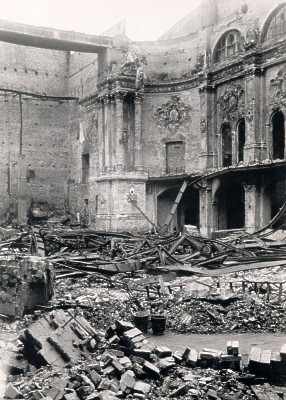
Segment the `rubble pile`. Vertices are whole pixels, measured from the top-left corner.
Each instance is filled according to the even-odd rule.
[[[264,352],[257,348],[252,350],[249,357],[249,374],[242,364],[239,352],[239,343],[234,341],[227,343],[226,353],[213,349],[204,349],[200,351],[187,347],[184,352],[173,352],[165,346],[153,346],[133,324],[127,321],[118,320],[105,331],[95,330],[82,315],[70,310],[64,312],[62,310],[39,316],[23,332],[19,338],[17,360],[26,360],[26,364],[17,370],[13,369],[6,390],[5,399],[23,398],[27,399],[78,400],[155,399],[170,399],[175,398],[194,399],[257,399],[250,385],[264,382],[272,377],[273,368],[285,379],[286,366],[284,346],[278,355],[273,356],[270,351],[269,366]],[[261,386],[255,386],[256,390]]]
[[[194,298],[190,299],[186,302],[181,301],[167,309],[169,329],[181,333],[198,333],[203,334],[237,332],[235,333],[252,332],[256,333],[261,332],[285,332],[286,326],[286,304],[270,304],[267,302],[256,299],[249,298],[237,299],[227,306],[223,306],[219,304],[215,304],[202,300]]]
[[[81,307],[85,316],[94,327],[104,329],[116,319],[122,319],[133,321],[135,313],[142,310],[150,315],[154,312],[165,314],[167,322],[167,329],[179,333],[194,333],[198,334],[258,332],[264,332],[274,333],[285,332],[286,326],[286,302],[269,302],[256,296],[236,296],[232,294],[228,296],[209,295],[205,297],[191,296],[187,290],[178,289],[161,297],[156,292],[149,300],[143,284],[141,291],[136,291],[134,283],[141,279],[126,276],[119,281],[113,280],[107,282],[92,278],[83,278],[78,281],[74,279],[60,279],[55,286],[56,295],[53,304],[55,305]],[[130,294],[120,283],[126,279],[130,280],[130,285],[133,289]]]

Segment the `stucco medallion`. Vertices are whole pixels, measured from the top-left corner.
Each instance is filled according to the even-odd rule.
[[[191,118],[190,114],[191,110],[191,106],[187,104],[182,101],[179,96],[172,96],[170,100],[158,107],[155,111],[153,116],[157,123],[160,128],[166,128],[172,131],[178,129],[180,125]]]

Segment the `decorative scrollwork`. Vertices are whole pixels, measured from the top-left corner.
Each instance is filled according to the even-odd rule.
[[[244,91],[240,85],[231,85],[226,88],[225,92],[218,98],[218,102],[220,114],[222,120],[227,121],[237,118],[239,114],[243,114],[244,102]]]
[[[275,109],[279,109],[281,107],[286,107],[286,67],[284,66],[277,74],[275,78],[270,81],[270,104],[273,110]]]
[[[245,50],[247,51],[257,46],[259,35],[259,29],[257,28],[249,28],[246,33],[245,40],[244,38],[243,45]]]
[[[157,122],[158,126],[162,128],[167,128],[172,131],[176,130],[183,123],[191,118],[190,114],[191,112],[191,106],[185,103],[181,100],[179,96],[172,96],[170,100],[167,103],[163,104],[156,109],[154,113],[154,117]]]

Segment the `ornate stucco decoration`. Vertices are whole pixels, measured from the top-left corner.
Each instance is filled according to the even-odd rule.
[[[245,118],[248,123],[252,124],[253,120],[254,120],[255,108],[255,100],[253,97],[251,101],[246,108],[245,113]]]
[[[220,116],[223,121],[229,121],[234,120],[243,115],[244,105],[244,91],[240,85],[236,85],[232,84],[226,88],[223,94],[219,97],[217,102],[219,106],[219,110]]]
[[[201,133],[205,133],[207,129],[207,123],[206,119],[202,118],[200,121],[200,129]]]
[[[172,96],[170,100],[157,108],[154,113],[154,117],[157,122],[157,125],[161,128],[166,128],[172,131],[174,131],[179,128],[180,125],[191,118],[190,114],[191,110],[191,106],[185,103],[181,100],[179,96]]]
[[[144,85],[146,78],[146,76],[144,70],[144,66],[147,65],[147,61],[145,56],[138,56],[135,51],[129,49],[126,53],[120,68],[120,73],[124,75],[134,76],[135,75],[136,82],[135,82],[137,90],[142,89]]]
[[[247,51],[253,48],[257,45],[259,36],[259,32],[258,28],[249,28],[246,33],[245,38],[243,41],[243,45],[245,50]]]
[[[272,108],[273,109],[277,109],[281,107],[286,107],[286,69],[285,67],[278,72],[276,77],[270,81],[270,104]]]

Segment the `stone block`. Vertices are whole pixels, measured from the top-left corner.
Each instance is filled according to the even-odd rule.
[[[143,366],[143,370],[147,373],[148,376],[152,378],[159,379],[160,377],[160,371],[158,367],[157,367],[153,364],[147,361],[146,360]]]
[[[121,376],[120,383],[120,388],[124,393],[126,390],[127,389],[133,389],[135,384],[135,375],[133,371],[129,370],[128,370]]]
[[[137,380],[134,386],[134,391],[140,393],[144,393],[142,394],[146,395],[150,392],[151,388],[151,385],[142,381],[139,380],[138,382]]]
[[[172,356],[172,352],[168,347],[164,346],[157,346],[155,349],[155,353],[159,358],[163,358],[167,357]]]

